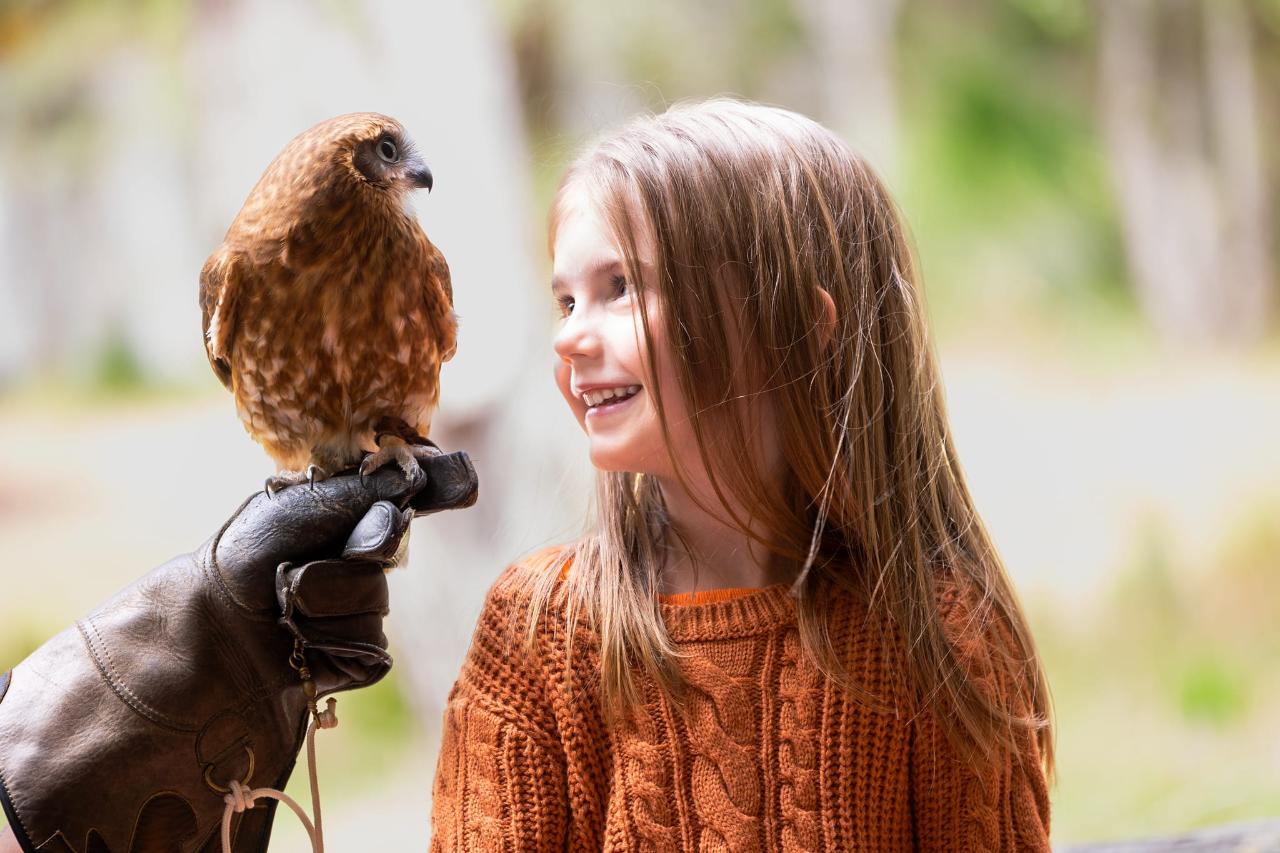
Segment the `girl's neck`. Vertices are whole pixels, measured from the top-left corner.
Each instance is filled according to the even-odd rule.
[[[740,530],[705,512],[680,485],[663,479],[662,487],[669,523],[679,535],[669,535],[660,595],[668,595],[723,588],[758,588],[787,580],[786,571],[765,547]],[[767,528],[760,519],[752,518],[747,520],[752,531],[767,539]],[[717,502],[712,498],[702,501],[713,506]]]

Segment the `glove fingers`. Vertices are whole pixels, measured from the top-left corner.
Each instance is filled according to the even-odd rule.
[[[332,649],[321,644],[311,647],[313,659],[312,670],[321,697],[335,691],[362,687],[376,682],[385,676],[392,666],[392,659],[382,646],[370,645],[361,648],[348,645]]]
[[[473,505],[478,497],[478,480],[474,466],[466,452],[456,452],[421,460],[428,474],[428,479],[420,491],[415,493],[410,503],[418,515],[426,515],[446,509],[467,507]]]
[[[308,619],[365,614],[374,614],[379,620],[389,612],[389,596],[387,579],[380,563],[363,560],[329,560],[313,562],[297,568],[282,566],[278,573],[278,595],[284,614],[290,618],[304,617]]]
[[[383,614],[367,613],[316,619],[310,619],[300,625],[300,629],[307,638],[304,642],[310,647],[319,647],[332,657],[360,656],[360,651],[366,647],[375,647],[384,651],[389,643],[383,628]]]
[[[331,556],[340,551],[353,528],[375,503],[386,500],[397,506],[405,503],[428,482],[427,475],[419,469],[409,478],[396,466],[388,466],[363,478],[353,475],[339,475],[316,483],[314,487],[301,485],[284,488],[271,497],[262,492],[252,498],[223,532],[217,546],[217,558],[224,566],[273,564],[286,561],[303,562],[310,558]]]
[[[412,509],[401,511],[390,501],[380,501],[373,505],[356,526],[347,540],[342,556],[346,558],[362,558],[387,563],[393,559],[399,547],[401,538],[408,528],[414,513]]]

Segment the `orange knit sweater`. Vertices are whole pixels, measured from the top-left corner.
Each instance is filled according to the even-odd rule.
[[[833,642],[862,686],[888,699],[889,711],[865,707],[839,690],[804,655],[797,630],[795,604],[785,585],[661,597],[659,607],[671,638],[687,656],[680,664],[691,690],[687,717],[678,715],[646,678],[644,713],[615,727],[608,726],[590,689],[598,664],[586,632],[568,664],[554,616],[539,629],[537,656],[522,654],[523,611],[515,602],[525,568],[518,564],[503,572],[486,597],[470,649],[448,701],[433,792],[431,851],[899,851],[1048,851],[1049,801],[1034,737],[1025,736],[1021,755],[995,762],[980,776],[959,761],[932,712],[911,714],[901,667],[885,663],[884,627],[849,600],[832,626]],[[1004,684],[973,644],[962,656],[972,677],[998,691]],[[967,613],[953,590],[942,590],[940,605],[949,626],[962,626]],[[1010,705],[1026,710],[1015,690]]]

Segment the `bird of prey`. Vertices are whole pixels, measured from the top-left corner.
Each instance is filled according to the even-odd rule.
[[[353,113],[326,120],[294,138],[269,165],[201,272],[199,297],[207,356],[215,373],[232,395],[245,429],[267,452],[280,470],[266,481],[266,492],[321,479],[359,463],[361,476],[393,461],[411,476],[417,459],[440,453],[426,437],[438,398],[440,366],[455,353],[457,324],[448,265],[416,220],[408,203],[414,189],[431,189],[434,178],[399,121],[376,113]]]

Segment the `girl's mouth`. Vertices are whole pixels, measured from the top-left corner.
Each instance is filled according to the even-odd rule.
[[[612,398],[593,407],[589,407],[586,411],[586,418],[593,418],[608,414],[619,410],[625,407],[640,394],[642,389],[628,396],[620,398]]]

